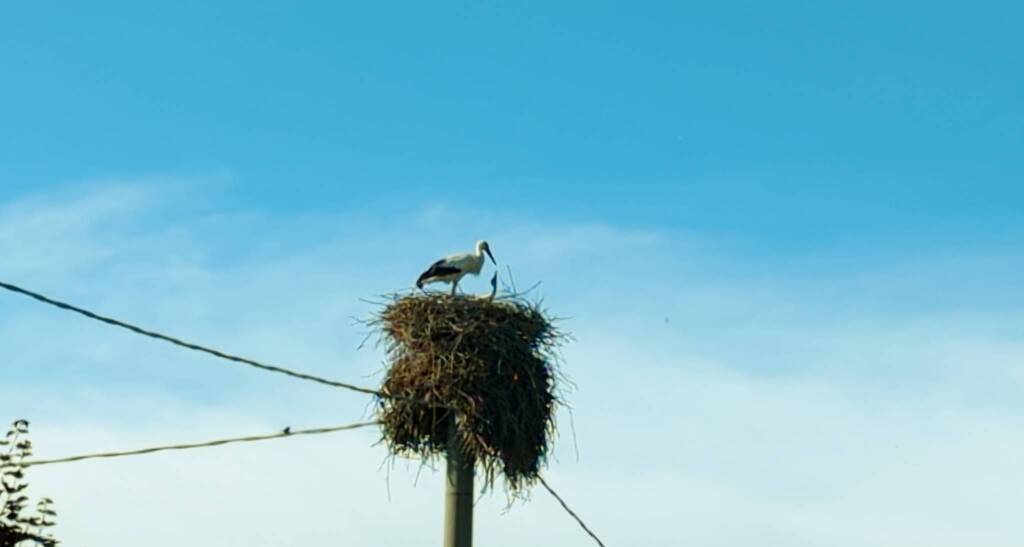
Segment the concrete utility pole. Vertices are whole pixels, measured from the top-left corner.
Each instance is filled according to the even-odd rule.
[[[447,454],[444,539],[443,547],[472,547],[473,493],[474,472],[475,462],[472,456],[463,453],[458,442],[457,423],[454,417],[450,418]]]

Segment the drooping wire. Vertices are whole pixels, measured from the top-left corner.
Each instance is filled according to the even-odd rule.
[[[544,487],[561,505],[570,516],[574,518],[587,534],[601,547],[605,547],[604,543],[599,539],[593,531],[591,531],[583,521],[567,504],[548,484],[542,477],[538,477],[539,481]]]
[[[25,467],[67,463],[86,460],[112,458],[147,454],[165,451],[182,450],[217,446],[236,443],[251,442],[307,435],[324,434],[378,425],[378,422],[361,422],[329,427],[293,430],[289,428],[274,434],[229,438],[203,442],[159,446],[133,450],[88,454],[52,459],[21,462],[21,466]]]
[[[248,365],[252,367],[330,386],[390,399],[395,396],[375,390],[312,375],[234,355],[152,331],[60,301],[0,280],[0,288],[29,297],[40,302],[145,336],[195,351],[206,353],[225,360]],[[288,429],[274,434],[221,439],[199,443],[168,445],[125,451],[87,454],[54,459],[22,462],[23,467],[59,464],[94,459],[114,458],[168,451],[210,447],[235,443],[252,442],[304,435],[323,434],[366,427],[380,424],[374,421],[349,424],[338,426],[297,430]],[[564,509],[600,547],[606,547],[600,539],[550,486],[542,477],[538,477],[541,484],[561,505]]]
[[[353,391],[385,398],[389,395],[376,390],[338,381],[331,380],[282,367],[267,364],[189,342],[114,319],[22,288],[15,285],[0,281],[0,288],[29,297],[43,303],[65,310],[77,313],[86,317],[145,336],[170,343],[180,347],[208,354],[226,360],[251,366],[266,371],[279,373],[292,377]]]

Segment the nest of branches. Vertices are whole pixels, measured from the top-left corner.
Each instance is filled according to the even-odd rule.
[[[386,304],[373,322],[380,331],[387,350],[389,364],[381,391],[386,395],[378,400],[378,417],[382,425],[383,439],[394,455],[415,456],[430,461],[444,454],[449,442],[457,443],[464,453],[475,458],[487,487],[492,487],[499,471],[513,495],[534,483],[547,457],[555,432],[555,407],[557,403],[557,349],[565,337],[538,305],[515,297],[497,300],[469,297],[428,294],[399,297]]]

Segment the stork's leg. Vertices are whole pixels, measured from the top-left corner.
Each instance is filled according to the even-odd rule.
[[[456,291],[458,283],[458,281],[453,281],[452,284],[451,292],[451,296],[456,296]]]

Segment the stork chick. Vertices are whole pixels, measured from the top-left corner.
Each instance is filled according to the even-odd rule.
[[[475,252],[450,255],[435,262],[417,279],[416,286],[422,290],[425,284],[441,282],[451,283],[451,296],[455,295],[459,281],[467,274],[479,275],[483,266],[485,253],[496,266],[495,260],[487,242],[482,240],[477,242]]]

